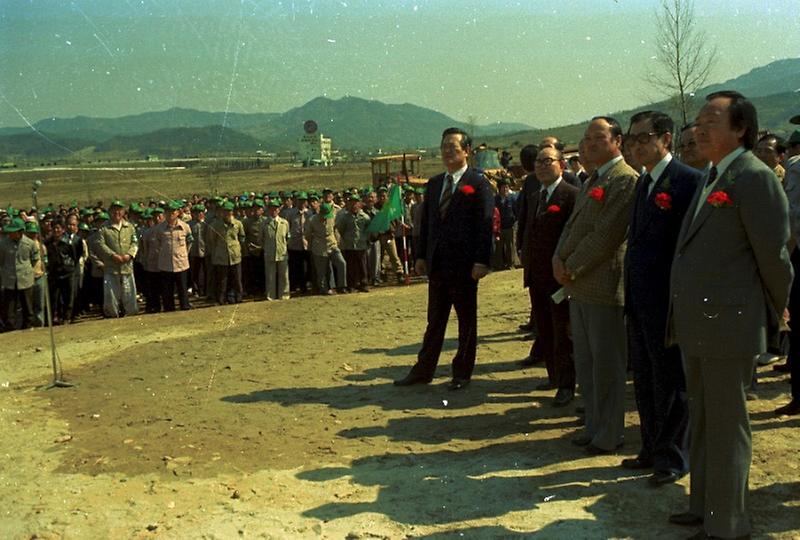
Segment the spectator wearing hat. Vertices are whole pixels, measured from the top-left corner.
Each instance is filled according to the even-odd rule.
[[[142,291],[145,301],[145,313],[159,313],[162,308],[161,278],[158,263],[159,256],[158,249],[158,240],[156,236],[156,228],[163,220],[163,210],[158,207],[148,208],[145,214],[145,227],[141,233],[139,244],[140,248],[136,258],[141,257],[143,272],[143,280],[138,284],[142,287]]]
[[[367,256],[368,236],[367,229],[371,219],[362,209],[361,197],[356,194],[351,194],[346,208],[337,215],[335,224],[340,236],[340,244],[346,265],[346,279],[349,289],[356,289],[362,292],[368,292]]]
[[[191,210],[191,214],[192,218],[188,224],[192,233],[193,241],[190,247],[189,255],[190,273],[190,283],[193,294],[200,297],[205,296],[205,280],[206,276],[205,261],[206,247],[205,240],[205,230],[206,226],[205,217],[206,207],[202,204],[195,204]]]
[[[78,237],[70,238],[66,232],[66,225],[63,220],[59,219],[53,223],[53,234],[46,243],[48,282],[52,308],[53,324],[57,325],[74,321],[74,311],[73,311],[75,275],[80,260],[83,255],[83,244]]]
[[[788,308],[791,318],[789,322],[789,353],[787,362],[775,367],[780,371],[791,371],[791,401],[775,410],[775,414],[800,415],[800,277],[800,223],[800,129],[796,129],[790,136],[786,142],[786,157],[783,164],[785,171],[784,187],[789,203],[791,238],[789,242],[789,248],[795,278],[792,284]]]
[[[23,234],[25,226],[23,219],[15,217],[3,229],[5,236],[0,239],[0,282],[2,286],[0,317],[3,331],[9,331],[18,328],[24,329],[31,327],[34,323],[33,302],[34,266],[40,258],[36,244]],[[17,310],[21,310],[21,319],[17,320],[16,315]]]
[[[514,227],[516,223],[516,195],[510,190],[510,181],[506,178],[499,178],[497,182],[498,193],[495,197],[495,205],[500,215],[500,236],[495,245],[495,249],[493,253],[493,266],[495,270],[505,270],[510,269],[517,265],[518,261],[515,244],[514,233]]]
[[[380,284],[381,268],[381,250],[379,241],[377,236],[372,236],[368,239],[367,260],[367,276],[369,281],[374,285]],[[376,206],[377,200],[377,193],[370,187],[365,189],[362,199],[363,206],[362,210],[372,219],[378,214],[379,210]]]
[[[42,327],[46,325],[45,304],[45,271],[46,249],[40,239],[40,229],[36,221],[29,221],[25,223],[25,235],[35,243],[39,253],[39,257],[34,266],[33,306],[34,318],[34,326],[38,327]]]
[[[133,276],[133,260],[138,249],[138,241],[133,225],[125,219],[125,209],[121,201],[115,200],[111,205],[108,220],[98,231],[96,242],[98,253],[104,265],[103,286],[103,312],[106,317],[122,317],[126,315],[135,315],[138,311],[136,300],[136,286]]]
[[[269,201],[267,215],[262,221],[260,235],[262,246],[265,275],[265,287],[267,300],[289,299],[290,295],[288,256],[288,244],[290,236],[290,223],[279,215],[283,205],[280,199],[276,198]]]
[[[338,245],[335,230],[335,214],[332,204],[325,203],[320,206],[320,211],[309,220],[309,226],[305,234],[311,251],[314,268],[314,289],[321,294],[333,294],[332,288],[329,276],[329,264],[333,265],[337,290],[341,293],[345,292],[346,286],[346,264]]]
[[[265,275],[264,266],[264,256],[261,248],[262,244],[261,234],[264,217],[264,200],[258,199],[251,203],[248,201],[244,203],[246,216],[242,221],[245,233],[245,242],[242,260],[242,280],[244,289],[247,294],[253,296],[261,294],[265,288],[263,280]],[[281,203],[279,197],[275,197],[269,201]]]
[[[183,311],[191,309],[188,296],[189,251],[193,242],[193,237],[190,226],[181,219],[183,205],[178,201],[171,201],[167,206],[166,219],[154,227],[155,248],[157,253],[157,268],[160,276],[161,300],[164,311],[175,311],[174,297],[177,291],[180,307]]]
[[[207,245],[211,253],[211,261],[214,268],[215,283],[214,288],[216,295],[216,299],[219,304],[232,303],[238,303],[242,302],[243,290],[241,276],[242,246],[245,240],[245,234],[242,222],[234,217],[234,204],[228,200],[222,204],[220,208],[221,218],[216,220],[209,228]]]
[[[313,214],[309,207],[309,195],[305,192],[298,192],[296,196],[296,203],[293,208],[282,210],[283,216],[289,224],[288,259],[290,290],[306,293],[311,271],[311,258],[305,234],[309,221]]]

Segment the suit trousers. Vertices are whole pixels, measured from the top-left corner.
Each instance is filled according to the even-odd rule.
[[[43,327],[47,325],[47,316],[45,312],[46,303],[45,300],[45,280],[44,276],[39,276],[41,277],[35,278],[32,293],[32,306],[34,317],[34,321],[33,325],[36,327]]]
[[[586,413],[585,432],[595,447],[611,451],[623,442],[624,422],[624,406],[627,358],[626,349],[626,335],[622,307],[588,303],[573,299],[569,302],[570,319],[575,357],[575,367],[579,390],[583,397]]]
[[[264,260],[265,276],[265,284],[266,296],[268,300],[288,299],[290,295],[289,278],[289,264],[287,259],[280,261],[270,261]]]
[[[216,293],[216,299],[219,304],[234,303],[238,303],[242,302],[243,290],[241,275],[241,263],[230,265],[213,265],[213,274],[215,278],[214,289]]]
[[[789,323],[790,330],[789,337],[789,349],[788,362],[790,366],[791,388],[792,399],[796,401],[800,402],[800,276],[800,249],[795,247],[791,255],[791,260],[795,278],[792,284],[789,302],[789,311],[792,317]]]
[[[336,248],[326,256],[322,256],[312,255],[315,271],[315,280],[316,278],[315,288],[319,293],[324,293],[333,287],[334,283],[329,279],[329,266],[333,264],[336,282],[335,284],[337,289],[342,289],[347,286],[346,279],[346,263],[340,251]]]
[[[745,390],[751,378],[755,357],[736,359],[708,359],[689,356],[685,358],[686,378],[689,401],[690,427],[690,500],[689,511],[704,518],[704,528],[707,535],[725,538],[733,538],[749,534],[751,525],[747,510],[748,500],[748,480],[752,454],[752,439],[746,403]]]
[[[654,460],[654,471],[684,473],[688,471],[688,406],[683,365],[680,349],[676,346],[664,348],[666,324],[659,324],[663,319],[656,316],[654,325],[646,309],[629,309],[626,320],[629,356],[633,374],[636,403],[639,414],[642,446],[638,457]]]
[[[205,257],[198,257],[192,256],[190,259],[191,287],[194,295],[201,296],[205,296],[206,280],[206,261]]]
[[[2,331],[11,331],[17,329],[24,329],[28,328],[34,324],[33,299],[33,286],[25,289],[11,289],[3,288],[0,297],[0,319]],[[21,310],[21,319],[17,321],[16,314],[16,310]]]
[[[177,289],[180,308],[185,310],[190,308],[188,293],[188,271],[176,272],[162,272],[158,274],[160,281],[160,295],[164,311],[175,311],[175,305],[174,298]]]
[[[536,361],[544,360],[549,382],[561,389],[575,390],[575,368],[572,356],[573,350],[572,342],[569,332],[569,303],[564,301],[559,304],[554,303],[549,294],[536,286],[531,286],[534,314],[538,335],[534,341],[530,353],[530,358]]]
[[[500,230],[500,235],[499,239],[495,244],[492,265],[494,270],[501,270],[514,268],[519,263],[516,251],[515,242],[515,232],[513,227]]]
[[[64,276],[58,276],[52,275],[48,276],[49,280],[49,290],[51,303],[51,307],[55,321],[60,323],[66,320],[72,320],[73,305],[74,299],[74,281],[72,273]]]
[[[456,378],[470,380],[476,360],[477,332],[477,291],[478,283],[469,275],[444,278],[433,273],[429,279],[428,294],[427,325],[417,362],[412,370],[413,374],[432,379],[439,360],[449,317],[452,308],[455,308],[458,321],[458,349],[452,361],[452,377]]]
[[[381,247],[379,241],[370,242],[370,244],[367,253],[368,278],[372,284],[376,284],[380,282],[381,272]]]
[[[122,317],[126,315],[135,315],[139,312],[136,297],[136,286],[133,274],[115,274],[111,272],[105,272],[103,278],[103,312],[106,317]]]
[[[291,291],[298,291],[302,293],[306,293],[308,289],[308,283],[310,280],[311,268],[311,256],[309,251],[305,250],[288,250],[289,283]]]
[[[399,256],[397,247],[393,235],[389,232],[380,235],[380,242],[382,258],[381,266],[383,274],[385,274],[388,281],[389,277],[390,267],[398,275],[403,275],[403,266]]]
[[[145,309],[146,313],[157,313],[161,311],[162,307],[162,292],[161,294],[162,282],[160,272],[153,272],[144,270],[143,273],[143,285],[144,283],[143,293],[145,301]]]
[[[364,290],[368,288],[367,269],[367,254],[366,250],[343,250],[343,254],[346,264],[347,283],[349,288],[356,288],[360,290]]]

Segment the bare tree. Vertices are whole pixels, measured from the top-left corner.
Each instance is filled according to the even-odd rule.
[[[706,33],[696,27],[693,0],[662,0],[661,7],[656,13],[657,34],[656,39],[656,59],[662,69],[660,73],[650,73],[645,80],[675,99],[685,126],[688,122],[690,101],[693,95],[707,80],[717,58],[716,46],[708,47],[706,43]]]
[[[466,122],[466,130],[470,137],[474,140],[477,135],[476,130],[477,132],[477,117],[474,115],[468,115]]]

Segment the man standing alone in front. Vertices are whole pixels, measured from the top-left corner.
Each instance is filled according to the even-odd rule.
[[[458,319],[459,346],[452,363],[452,380],[449,386],[450,390],[460,390],[468,385],[474,368],[477,342],[477,289],[479,280],[487,275],[492,251],[492,222],[494,202],[491,186],[481,173],[468,167],[467,161],[471,148],[471,140],[465,132],[458,128],[449,128],[443,132],[441,144],[442,159],[447,171],[434,177],[428,182],[425,198],[427,202],[421,220],[420,243],[415,268],[417,275],[429,275],[427,325],[417,362],[407,376],[394,382],[398,386],[429,383],[433,378],[438,361],[451,308],[455,307]]]
[[[776,331],[788,299],[793,274],[786,245],[789,240],[788,201],[774,173],[749,151],[755,146],[758,128],[756,108],[738,92],[724,91],[710,94],[696,121],[696,134],[699,151],[712,163],[706,179],[696,191],[679,234],[671,275],[670,323],[668,338],[680,346],[685,362],[690,418],[690,466],[691,480],[689,512],[669,516],[672,523],[704,526],[694,538],[749,536],[751,528],[747,507],[749,470],[752,456],[752,441],[744,389],[751,381],[756,355],[766,351],[770,334]]]

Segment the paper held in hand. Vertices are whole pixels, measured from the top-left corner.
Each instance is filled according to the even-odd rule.
[[[565,289],[561,286],[556,292],[551,295],[551,298],[555,304],[559,304],[565,300],[566,298],[566,294]]]

